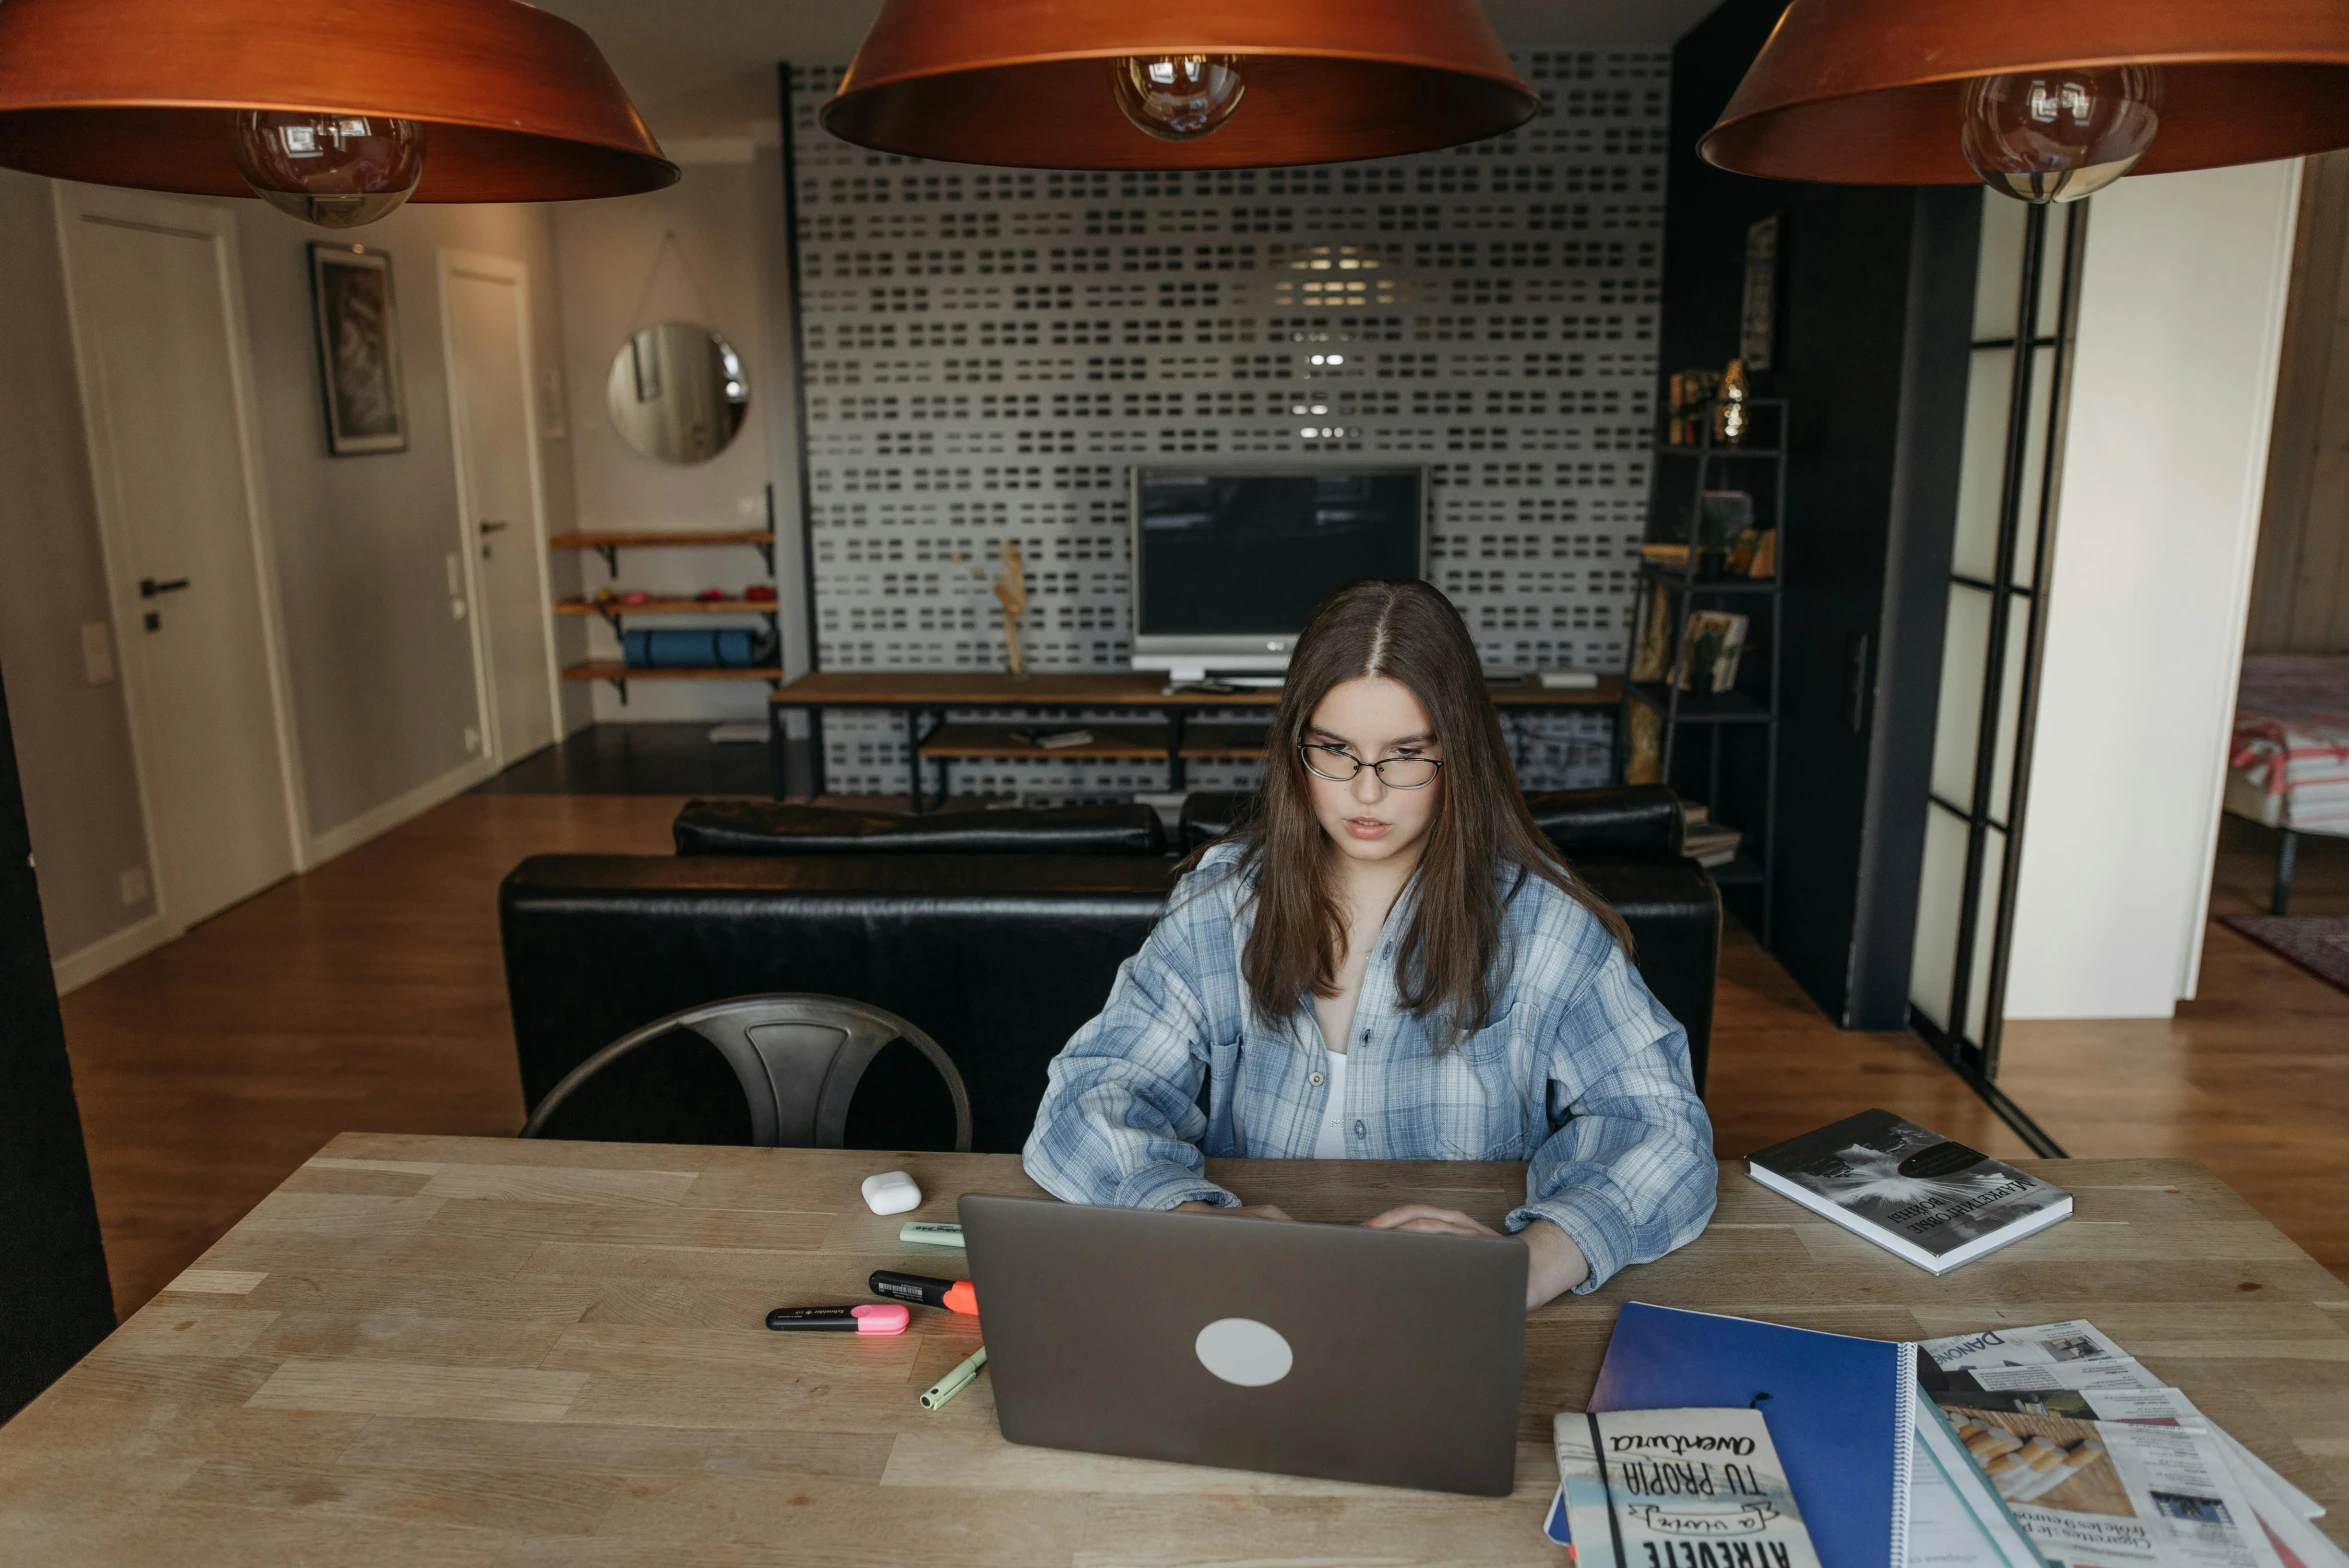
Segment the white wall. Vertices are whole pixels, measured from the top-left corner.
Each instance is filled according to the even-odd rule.
[[[2280,164],[2128,179],[2093,198],[2083,279],[2006,1011],[2009,1018],[2166,1017],[2195,986],[2257,529],[2291,255],[2300,165]]]
[[[485,766],[462,739],[480,720],[468,622],[450,617],[444,558],[462,546],[434,263],[442,246],[514,258],[530,268],[538,366],[562,373],[552,219],[542,207],[409,207],[354,237],[393,256],[410,431],[407,452],[341,459],[326,454],[305,248],[316,232],[254,201],[229,203],[237,218],[266,493],[274,535],[312,863],[382,831],[473,781]],[[123,900],[122,873],[149,869],[121,684],[90,685],[83,664],[79,626],[109,618],[48,181],[0,172],[0,646],[52,954],[69,989],[161,940],[151,899]],[[573,527],[572,461],[557,441],[545,455],[549,530]]]
[[[122,875],[150,871],[120,676],[93,686],[84,666],[80,627],[111,620],[48,181],[0,171],[0,650],[51,953],[60,958],[97,947],[153,914],[152,896],[123,900]]]
[[[397,821],[401,804],[457,787],[486,765],[464,746],[465,730],[481,726],[470,623],[450,616],[446,556],[470,546],[460,515],[436,263],[443,247],[520,261],[529,271],[532,347],[539,371],[560,374],[564,365],[552,220],[544,206],[412,205],[350,237],[392,258],[409,431],[404,453],[335,457],[327,452],[308,276],[308,243],[327,236],[257,201],[236,202],[264,465],[275,538],[297,727],[311,832],[332,851]],[[574,526],[570,459],[560,440],[542,449],[549,533]],[[556,592],[575,592],[576,561],[557,559]]]

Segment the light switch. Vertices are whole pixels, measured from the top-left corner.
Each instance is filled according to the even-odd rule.
[[[102,621],[81,624],[80,632],[87,682],[93,686],[109,684],[116,679],[116,669],[111,643],[110,627]]]

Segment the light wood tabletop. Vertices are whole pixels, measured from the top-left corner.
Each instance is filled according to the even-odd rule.
[[[328,1145],[105,1343],[0,1432],[0,1563],[140,1564],[879,1564],[1564,1563],[1537,1533],[1556,1476],[1546,1446],[1551,1414],[1586,1398],[1620,1302],[1640,1298],[1895,1340],[2073,1317],[2089,1317],[2334,1512],[2323,1525],[2349,1543],[2349,1292],[2194,1161],[2024,1162],[2077,1194],[2075,1219],[1936,1280],[1722,1168],[1720,1213],[1689,1249],[1535,1313],[1528,1323],[1518,1488],[1510,1499],[1476,1499],[1014,1447],[999,1438],[986,1377],[934,1414],[916,1396],[978,1344],[974,1320],[923,1310],[905,1338],[771,1334],[762,1321],[771,1306],[857,1302],[873,1267],[953,1274],[958,1254],[897,1243],[905,1218],[951,1219],[961,1191],[1034,1192],[1012,1157],[725,1149],[347,1134]],[[1234,1189],[1308,1219],[1356,1221],[1407,1197],[1449,1203],[1495,1221],[1521,1193],[1521,1166],[1228,1161],[1210,1169]],[[928,1198],[914,1216],[872,1217],[856,1193],[862,1176],[902,1164]]]

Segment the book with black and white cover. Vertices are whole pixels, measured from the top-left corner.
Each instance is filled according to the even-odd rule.
[[[1584,1568],[1821,1568],[1760,1410],[1749,1408],[1692,1408],[1558,1414],[1554,1423],[1555,1449],[1576,1560]]]
[[[1747,1156],[1752,1179],[1933,1274],[1939,1275],[2069,1217],[2074,1203],[2070,1193],[1881,1109],[1873,1109]]]

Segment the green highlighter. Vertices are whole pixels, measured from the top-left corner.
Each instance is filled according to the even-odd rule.
[[[936,1410],[950,1401],[974,1380],[987,1361],[987,1351],[983,1345],[975,1353],[959,1364],[920,1396],[919,1402],[924,1409]]]
[[[962,1228],[959,1224],[936,1222],[905,1222],[899,1233],[899,1240],[903,1243],[962,1249],[965,1245]]]

